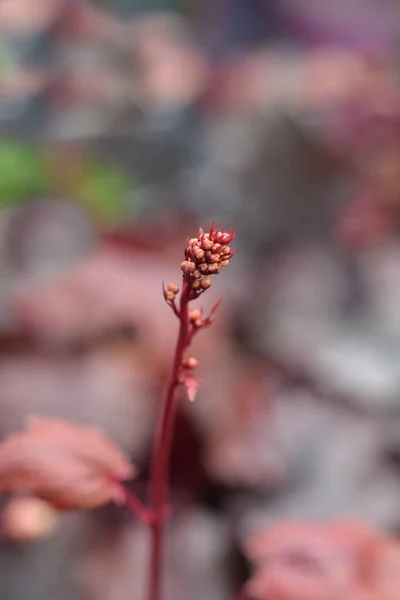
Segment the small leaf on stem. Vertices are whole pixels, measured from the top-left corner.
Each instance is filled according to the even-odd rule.
[[[211,318],[216,311],[218,309],[222,302],[222,299],[218,299],[220,300],[217,300],[211,309],[208,315],[204,320],[205,326],[207,326],[211,324],[212,322]]]
[[[181,383],[185,385],[188,397],[188,398],[192,403],[195,399],[200,385],[198,379],[192,375],[187,374],[189,373],[183,373],[180,379]]]

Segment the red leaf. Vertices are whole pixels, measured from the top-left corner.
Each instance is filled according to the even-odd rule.
[[[199,382],[196,377],[193,376],[185,373],[181,378],[181,382],[185,385],[188,396],[188,398],[192,403],[195,399],[199,388]]]
[[[99,430],[60,420],[37,418],[30,421],[26,430],[12,435],[0,445],[0,492],[20,492],[29,493],[46,500],[54,506],[61,509],[69,509],[92,508],[121,499],[121,481],[134,475],[134,468],[116,446]]]
[[[307,521],[302,522],[290,521],[274,524],[265,531],[258,532],[247,545],[246,554],[259,565],[246,585],[246,592],[252,600],[273,600],[277,599],[294,600],[329,600],[340,598],[350,598],[354,600],[395,600],[400,597],[400,547],[396,539],[379,532],[360,522],[347,520],[329,522]]]

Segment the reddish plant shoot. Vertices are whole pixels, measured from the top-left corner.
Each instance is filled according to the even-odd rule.
[[[162,592],[162,563],[164,528],[168,487],[169,463],[177,403],[175,392],[179,385],[185,386],[189,400],[194,401],[199,385],[198,381],[193,372],[197,365],[196,357],[184,355],[194,336],[201,330],[211,325],[212,317],[220,302],[216,303],[207,316],[199,308],[189,312],[189,304],[200,297],[212,285],[211,277],[219,273],[227,266],[234,253],[229,246],[235,237],[235,228],[226,233],[216,228],[213,223],[208,233],[200,229],[197,237],[189,239],[185,251],[185,259],[181,265],[183,276],[179,304],[176,299],[180,288],[172,282],[164,289],[164,298],[179,320],[179,328],[174,357],[161,408],[160,419],[156,433],[151,473],[150,490],[150,500],[153,517],[152,525],[151,560],[149,579],[149,600],[160,600]]]

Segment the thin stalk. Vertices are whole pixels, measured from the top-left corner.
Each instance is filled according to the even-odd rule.
[[[152,511],[145,507],[141,501],[131,492],[128,489],[124,488],[124,498],[125,504],[127,508],[133,516],[139,519],[143,524],[147,525],[151,525],[153,518]]]
[[[161,407],[160,420],[156,433],[150,477],[150,502],[153,514],[153,521],[151,525],[151,556],[148,600],[160,600],[162,591],[162,583],[165,510],[167,501],[169,470],[169,465],[177,405],[177,399],[175,395],[176,388],[179,383],[179,377],[183,356],[189,340],[189,303],[191,290],[188,284],[184,283],[180,300],[180,308],[179,312],[180,324],[173,363]]]

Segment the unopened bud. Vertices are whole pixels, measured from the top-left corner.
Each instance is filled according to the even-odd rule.
[[[167,290],[165,291],[164,292],[164,298],[168,301],[173,301],[175,298],[175,294],[172,292]]]
[[[196,268],[196,266],[194,262],[189,261],[185,261],[181,263],[181,268],[184,273],[189,273],[193,272]]]
[[[221,244],[217,243],[213,245],[212,249],[213,253],[218,253],[216,254],[220,253],[220,252],[222,248]]]
[[[198,270],[203,274],[208,272],[208,267],[210,266],[206,263],[203,263],[198,266]]]
[[[195,320],[193,324],[198,328],[202,327],[203,323],[202,319],[198,319],[196,320]]]
[[[217,254],[211,254],[209,258],[210,262],[212,263],[216,263],[220,261],[220,256]]]
[[[211,281],[210,277],[203,277],[200,282],[202,289],[208,289],[211,285]]]
[[[198,242],[198,238],[191,238],[190,240],[189,238],[188,245],[192,246],[196,246],[196,245]]]
[[[225,246],[221,251],[221,254],[226,255],[230,254],[231,250],[229,246]]]
[[[194,357],[190,357],[183,359],[182,364],[182,365],[184,368],[193,369],[197,367],[198,363],[197,359]]]
[[[229,265],[229,261],[227,258],[226,260],[222,260],[220,263],[220,266],[223,267],[227,266]]]
[[[201,280],[197,279],[192,283],[192,289],[197,290],[200,286],[200,281]]]
[[[199,279],[203,276],[202,275],[200,271],[196,269],[197,270],[193,271],[193,276],[196,278],[194,279]]]
[[[191,311],[189,315],[190,320],[193,322],[201,318],[202,317],[201,312],[199,309],[194,309],[196,310]]]
[[[208,265],[208,272],[211,273],[218,273],[220,269],[220,267],[218,263],[213,263]]]
[[[199,261],[203,259],[205,255],[205,254],[204,250],[198,247],[197,246],[194,250],[194,254],[195,258]]]
[[[202,245],[202,247],[206,250],[210,251],[213,248],[214,242],[208,239],[204,239]]]
[[[170,283],[167,288],[167,290],[173,293],[173,294],[177,294],[179,292],[179,288],[176,284],[172,283]]]

